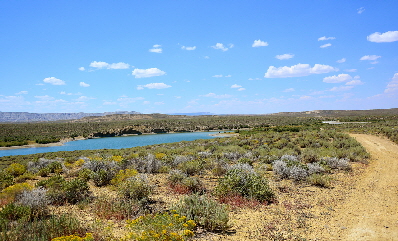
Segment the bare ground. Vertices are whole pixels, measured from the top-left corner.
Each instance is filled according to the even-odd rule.
[[[398,146],[387,139],[369,135],[359,134],[351,135],[364,146],[371,155],[370,165],[366,169],[353,185],[354,188],[342,205],[338,206],[334,215],[328,224],[328,232],[324,233],[324,240],[398,240]]]

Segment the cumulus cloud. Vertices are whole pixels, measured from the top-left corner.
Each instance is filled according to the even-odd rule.
[[[398,31],[389,31],[384,33],[376,32],[368,36],[367,35],[367,40],[371,42],[381,43],[384,42],[391,42],[398,41]]]
[[[344,71],[349,72],[356,72],[358,70],[356,69],[347,69]]]
[[[135,76],[135,78],[144,78],[157,76],[161,76],[166,74],[167,73],[157,68],[150,68],[148,69],[134,69],[131,74]]]
[[[328,43],[327,44],[321,45],[320,48],[326,48],[331,46],[333,44]]]
[[[293,92],[296,90],[293,88],[289,88],[287,89],[286,89],[282,92]]]
[[[277,55],[274,57],[280,60],[283,60],[290,59],[294,57],[294,54],[283,54],[281,55]]]
[[[43,95],[45,96],[33,96],[36,98],[41,100],[39,101],[48,101],[56,99],[55,98],[48,95]]]
[[[90,67],[96,68],[99,69],[126,69],[130,68],[130,65],[122,62],[109,64],[110,63],[99,61],[94,61],[90,63]]]
[[[48,83],[54,85],[64,85],[66,84],[65,81],[58,79],[54,77],[47,77],[49,78],[45,78],[43,81],[43,82]]]
[[[332,91],[347,91],[353,88],[355,86],[341,86],[337,87],[333,87],[332,89],[329,90]]]
[[[298,77],[307,76],[313,74],[319,74],[328,73],[334,71],[338,71],[338,69],[328,65],[315,64],[312,68],[309,64],[298,64],[290,67],[286,66],[282,67],[278,67],[270,66],[264,76],[266,78],[279,78]]]
[[[231,75],[226,75],[225,78],[229,78],[233,76]]]
[[[382,56],[372,55],[367,55],[362,57],[361,56],[360,60],[368,60],[372,61],[376,60]]]
[[[259,47],[266,46],[270,45],[266,42],[262,41],[260,39],[258,40],[254,40],[253,45],[252,43],[252,47]]]
[[[247,89],[244,88],[239,88],[238,91],[243,91]]]
[[[355,79],[355,76],[353,80],[346,83],[346,85],[351,85],[349,86],[357,85],[361,85],[364,83],[359,79]]]
[[[222,95],[218,95],[214,93],[209,93],[205,95],[202,95],[205,97],[216,98],[220,99],[233,97],[230,95],[226,94]]]
[[[137,89],[140,90],[145,88],[152,89],[163,89],[173,87],[164,83],[151,83],[146,85],[141,85],[137,86]]]
[[[21,91],[15,94],[16,95],[28,94],[28,91]]]
[[[79,85],[82,87],[89,87],[90,85],[84,82],[80,82]]]
[[[323,79],[323,82],[328,83],[339,83],[348,81],[352,79],[352,77],[348,74],[338,74],[340,75],[335,76],[337,75],[326,77]]]
[[[395,73],[392,79],[387,85],[386,89],[383,91],[386,93],[390,93],[397,92],[398,90],[398,73]]]
[[[161,47],[160,49],[161,45],[155,44],[152,49],[149,49],[149,52],[158,53],[162,53],[162,49]]]
[[[241,88],[243,86],[236,84],[235,84],[230,87],[232,88]]]
[[[358,9],[357,8],[357,13],[360,14],[364,12],[366,10],[364,9],[366,8],[362,7]]]
[[[83,101],[81,102],[87,101],[92,99],[96,99],[94,98],[85,96],[81,96],[78,98],[74,100],[77,101]]]
[[[346,58],[342,58],[342,59],[335,61],[338,63],[342,63],[346,62]]]
[[[333,37],[328,37],[324,36],[319,38],[318,37],[318,41],[333,40],[337,38]]]
[[[216,43],[216,45],[212,46],[211,47],[215,49],[219,49],[223,51],[225,51],[229,50],[229,49],[234,47],[234,46],[233,44],[229,44],[228,47],[225,46],[221,43]]]
[[[190,47],[186,46],[182,46],[181,49],[185,50],[189,50],[189,51],[197,49],[196,48],[196,46]]]
[[[85,71],[85,69],[86,68],[82,67],[77,68],[81,71]]]
[[[211,77],[219,78],[223,77],[223,75],[215,75]]]

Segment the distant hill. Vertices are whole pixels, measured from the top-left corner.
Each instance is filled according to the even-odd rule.
[[[171,113],[168,115],[178,115],[191,116],[195,116],[210,115],[216,115],[216,114],[208,112],[198,112],[194,113]]]
[[[268,115],[277,116],[301,117],[332,117],[365,116],[369,116],[390,115],[398,115],[398,108],[393,108],[391,109],[383,109],[361,110],[316,110],[312,111],[294,112],[282,112],[270,114]]]
[[[81,112],[77,113],[40,113],[18,112],[0,112],[0,122],[4,123],[5,122],[33,122],[54,121],[80,119],[85,117],[96,116],[104,116],[118,114],[141,114],[141,113],[133,111],[106,112],[104,113],[85,113]]]

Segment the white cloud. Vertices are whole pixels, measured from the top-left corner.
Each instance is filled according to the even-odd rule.
[[[323,82],[328,83],[337,83],[346,82],[352,79],[352,77],[348,74],[338,74],[340,75],[335,76],[337,75],[326,77],[323,79]]]
[[[353,88],[355,86],[342,86],[338,87],[334,87],[331,89],[329,90],[332,91],[347,91]]]
[[[41,100],[39,101],[48,101],[53,100],[56,98],[46,95],[42,96],[33,96],[36,98]]]
[[[223,75],[215,75],[211,77],[219,78],[223,77]]]
[[[166,103],[162,102],[154,102],[154,105],[164,105]]]
[[[96,61],[94,61],[90,63],[90,67],[96,68],[99,69],[105,69],[103,68],[110,69],[126,69],[130,68],[130,65],[126,63],[121,62],[117,63],[114,63],[110,64],[106,62]]]
[[[282,92],[293,92],[296,90],[293,88],[289,88],[287,89],[286,89]]]
[[[308,100],[314,98],[310,96],[302,96],[298,99],[303,100]]]
[[[15,94],[16,95],[28,94],[28,91],[21,91]]]
[[[95,98],[84,96],[80,96],[80,97],[74,100],[75,101],[83,101],[81,102],[87,101],[92,99],[96,99]]]
[[[358,79],[354,79],[354,80],[347,82],[346,85],[351,85],[349,86],[357,85],[361,85],[364,83],[362,81]]]
[[[155,44],[152,49],[149,49],[149,52],[158,53],[162,53],[162,49],[161,47],[160,49],[161,45]]]
[[[298,64],[290,67],[286,66],[277,68],[278,67],[270,66],[264,76],[266,78],[277,78],[298,77],[307,76],[313,74],[319,74],[328,73],[334,71],[338,71],[338,69],[328,65],[315,64],[312,68],[309,64]]]
[[[211,57],[207,56],[204,56],[205,59],[209,59]]]
[[[190,50],[188,51],[192,50],[195,50],[196,48],[196,46],[191,47],[183,46],[180,48],[184,50]]]
[[[224,98],[229,98],[233,96],[227,94],[221,95],[217,95],[214,93],[210,93],[202,96],[206,97],[215,98],[221,99]]]
[[[235,84],[230,87],[232,88],[241,88],[243,86]]]
[[[221,43],[216,43],[216,45],[212,46],[211,47],[215,49],[219,49],[223,51],[225,51],[229,50],[229,49],[234,47],[234,45],[232,44],[227,45],[230,47],[226,47]]]
[[[258,40],[254,40],[253,45],[252,43],[252,47],[259,47],[266,46],[270,45],[266,42],[262,41],[260,39]]]
[[[224,77],[228,78],[233,76],[232,75],[227,75]]]
[[[105,101],[104,100],[103,105],[115,105],[118,103],[110,101],[109,101]]]
[[[358,70],[356,69],[347,69],[344,71],[349,72],[356,72]]]
[[[247,80],[261,80],[261,78],[250,78]]]
[[[157,68],[150,68],[148,69],[134,69],[131,74],[135,76],[135,78],[144,78],[157,76],[161,76],[166,74],[167,73]]]
[[[145,88],[152,89],[163,89],[172,87],[172,86],[162,83],[149,83],[151,84],[144,85],[140,85],[136,88],[140,90]]]
[[[244,88],[239,88],[238,91],[243,91],[247,89]]]
[[[45,78],[43,81],[43,82],[48,83],[54,85],[64,85],[66,84],[65,81],[58,79],[54,77],[47,77],[49,78]]]
[[[392,79],[392,81],[390,81],[387,85],[386,89],[383,91],[386,93],[390,93],[397,92],[398,90],[398,73],[395,73]]]
[[[85,71],[85,69],[86,68],[82,67],[77,68],[81,71]]]
[[[143,104],[146,105],[150,104],[152,102],[148,101],[143,101]]]
[[[333,44],[328,43],[327,44],[321,45],[320,48],[326,48],[331,46]]]
[[[366,10],[364,9],[366,8],[362,7],[358,9],[357,8],[357,13],[360,14],[364,12]]]
[[[372,60],[370,61],[376,60],[382,56],[372,55],[367,55],[362,57],[361,56],[360,60]]]
[[[318,41],[333,40],[337,38],[333,37],[328,37],[324,36],[319,38],[318,37]]]
[[[335,61],[338,63],[342,63],[346,62],[346,58],[342,58],[342,59]]]
[[[79,85],[82,87],[89,87],[90,85],[84,82],[80,82]]]
[[[373,42],[379,43],[386,42],[391,42],[398,41],[398,31],[387,31],[389,32],[382,33],[376,32],[368,36],[367,39],[368,41]]]
[[[274,57],[280,60],[283,60],[290,59],[294,57],[294,54],[283,54],[281,55],[277,55]]]

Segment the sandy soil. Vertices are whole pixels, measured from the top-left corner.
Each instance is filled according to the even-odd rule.
[[[4,147],[0,147],[0,150],[4,150],[19,149],[24,148],[41,147],[45,147],[60,146],[64,145],[64,143],[71,141],[78,140],[82,140],[87,139],[79,135],[79,137],[71,138],[67,138],[63,139],[60,141],[55,143],[41,144],[36,143],[27,145],[18,146]]]
[[[364,146],[371,155],[370,165],[366,169],[366,170],[356,182],[352,191],[342,205],[337,207],[335,212],[329,224],[328,232],[324,234],[324,240],[398,240],[398,145],[384,138],[374,136],[359,134],[351,135]]]

